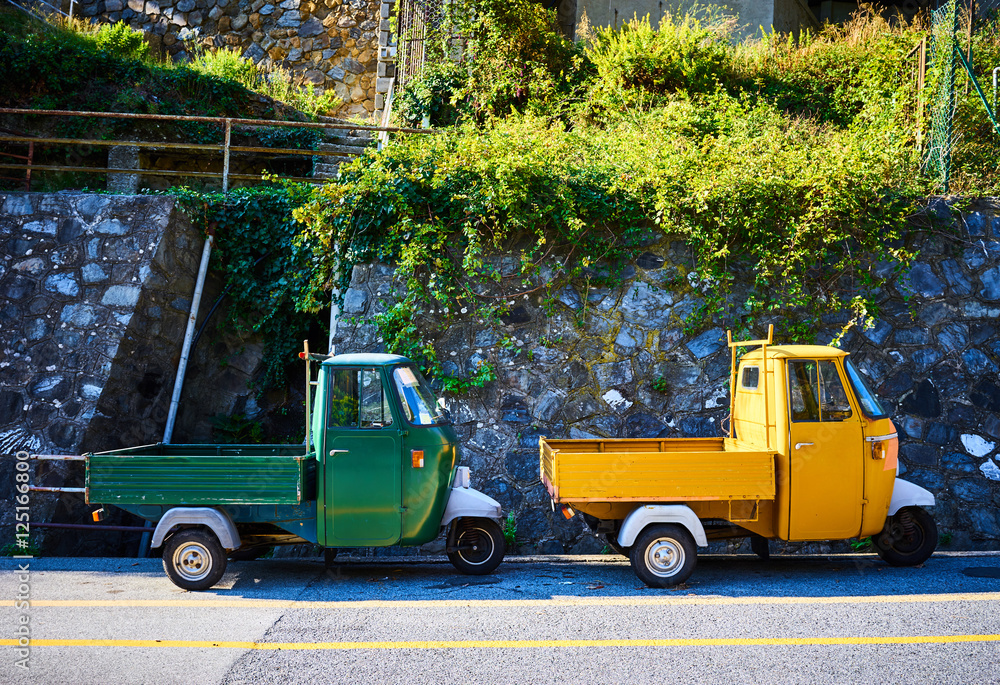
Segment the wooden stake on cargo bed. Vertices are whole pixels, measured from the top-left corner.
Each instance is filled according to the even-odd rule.
[[[305,403],[306,425],[306,450],[309,451],[311,444],[311,372],[308,340],[304,340],[304,353],[303,357],[305,361],[306,369]]]

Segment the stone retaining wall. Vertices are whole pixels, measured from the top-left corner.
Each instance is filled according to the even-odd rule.
[[[243,56],[264,67],[278,65],[290,70],[297,83],[334,90],[344,104],[338,114],[346,117],[370,115],[375,109],[377,58],[380,30],[388,36],[388,12],[378,0],[78,0],[75,12],[82,17],[111,22],[123,21],[145,32],[153,47],[179,59],[185,59],[196,45],[238,48]]]
[[[20,450],[48,454],[75,454],[157,442],[162,438],[204,239],[175,209],[172,197],[71,194],[0,193],[0,454],[13,454]],[[176,441],[211,438],[208,416],[248,411],[248,382],[260,359],[260,342],[248,344],[210,329],[194,352],[175,432]],[[80,523],[90,517],[81,496],[36,493],[32,497],[32,520]],[[117,534],[87,535],[82,547],[79,535],[52,536],[60,541],[46,552],[95,554],[120,552],[124,537]],[[35,483],[50,487],[83,486],[80,465],[46,461],[38,465]],[[0,498],[9,502],[14,493],[13,459],[0,460]],[[13,509],[0,509],[0,546],[13,534]],[[210,282],[203,301],[212,303],[219,286]]]
[[[176,212],[169,198],[11,193],[0,196],[0,452],[31,451],[69,453],[153,442],[161,437],[202,240]],[[485,359],[497,365],[499,379],[470,394],[448,398],[462,442],[461,462],[472,467],[474,483],[516,515],[521,552],[601,552],[605,543],[585,530],[579,516],[567,521],[553,515],[538,476],[538,437],[718,436],[727,410],[728,356],[721,327],[686,337],[678,324],[700,301],[697,281],[679,294],[664,286],[689,259],[682,244],[666,241],[653,245],[626,269],[618,288],[564,289],[550,314],[534,296],[515,302],[502,330],[484,330],[467,319],[449,327],[438,347],[448,374],[463,375]],[[948,549],[996,549],[1000,543],[1000,464],[1000,205],[979,201],[963,214],[954,234],[938,233],[924,240],[914,269],[882,292],[880,314],[869,330],[848,333],[844,343],[890,408],[901,436],[901,460],[906,477],[931,490],[939,498],[935,514]],[[238,340],[223,328],[210,329],[194,351],[176,438],[210,440],[206,419],[216,413],[261,413],[248,386],[260,360],[260,340]],[[394,270],[375,264],[355,269],[338,338],[338,352],[381,351],[377,330],[365,320],[389,306]],[[87,510],[75,495],[57,499],[39,495],[33,501],[33,520],[77,521]],[[58,468],[39,471],[45,485],[79,484],[79,475]],[[13,495],[12,465],[0,463],[0,497]],[[87,554],[120,550],[113,537],[87,544]],[[832,339],[840,323],[831,317],[819,341]],[[822,552],[832,547],[819,542],[788,547]],[[210,284],[203,306],[214,302],[219,286]],[[7,511],[0,514],[0,530],[13,531]],[[63,553],[82,552],[69,541]],[[774,322],[780,342],[782,322]]]
[[[605,545],[585,530],[579,515],[568,522],[553,513],[538,474],[538,438],[721,436],[721,424],[728,411],[729,354],[721,327],[685,337],[678,323],[701,302],[696,288],[677,295],[663,285],[688,258],[681,245],[666,241],[650,247],[626,272],[620,287],[562,290],[555,312],[548,314],[535,296],[516,302],[504,330],[485,332],[468,320],[451,326],[437,348],[449,375],[467,375],[483,359],[497,365],[499,380],[483,389],[448,399],[462,442],[461,463],[471,466],[475,484],[516,514],[521,550],[546,553],[599,552]],[[905,477],[933,491],[939,500],[934,512],[946,544],[958,550],[1000,547],[1000,471],[996,449],[1000,441],[1000,212],[992,203],[980,203],[962,217],[954,237],[928,237],[913,270],[881,293],[881,312],[870,330],[847,333],[844,343],[888,405],[901,435],[901,460]],[[340,328],[338,352],[381,351],[375,327],[364,320],[385,309],[393,286],[393,270],[380,264],[355,269],[345,303],[345,316],[354,319]],[[833,318],[818,342],[829,342],[840,326]],[[831,545],[818,543],[787,546],[825,552]],[[501,346],[501,336],[510,336],[514,348]],[[782,322],[775,321],[777,341],[782,339]]]

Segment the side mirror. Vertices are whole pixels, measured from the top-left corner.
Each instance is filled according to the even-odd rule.
[[[438,399],[437,397],[437,405],[440,409],[445,410],[446,408],[445,401],[443,397],[439,397]]]

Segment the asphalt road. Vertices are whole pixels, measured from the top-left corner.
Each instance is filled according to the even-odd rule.
[[[938,554],[920,568],[895,569],[868,555],[821,557],[774,557],[766,563],[749,556],[705,556],[687,585],[670,591],[643,588],[622,556],[512,558],[491,577],[461,576],[446,562],[348,560],[327,571],[320,561],[287,559],[232,563],[221,584],[209,592],[187,593],[169,583],[158,560],[108,559],[37,559],[28,561],[27,584],[13,559],[0,559],[0,683],[95,684],[405,683],[722,682],[797,683],[1000,683],[1000,553]],[[30,635],[27,670],[18,667],[17,631],[26,624]],[[28,584],[30,607],[17,604]]]

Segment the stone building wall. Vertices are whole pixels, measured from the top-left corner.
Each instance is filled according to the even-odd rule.
[[[45,454],[75,454],[159,442],[162,438],[204,238],[175,209],[172,197],[71,194],[0,193],[0,455],[10,455],[22,450]],[[248,383],[260,360],[260,341],[243,341],[211,326],[193,353],[175,433],[175,442],[211,439],[209,416],[256,410]],[[32,520],[80,523],[90,517],[81,496],[35,493],[32,498]],[[57,535],[49,553],[112,553],[122,550],[123,535],[103,533],[99,535]],[[77,463],[43,462],[37,465],[35,485],[81,487],[83,472]],[[14,484],[12,458],[0,458],[0,498],[10,502]],[[0,509],[0,545],[8,541],[13,531],[11,507]],[[201,320],[220,289],[211,281],[206,289]]]
[[[338,114],[347,117],[370,115],[375,109],[375,84],[381,17],[379,0],[79,0],[75,11],[80,17],[109,22],[123,21],[145,32],[153,47],[179,59],[185,59],[196,45],[238,48],[243,56],[264,67],[278,65],[290,71],[297,82],[314,87],[333,89],[344,104]],[[387,17],[384,28],[388,32]]]
[[[718,436],[728,409],[729,355],[722,327],[686,337],[679,322],[701,302],[697,286],[680,295],[663,287],[689,259],[681,244],[666,241],[653,246],[626,270],[619,288],[563,289],[555,312],[547,313],[535,295],[516,302],[502,330],[489,331],[461,319],[447,330],[438,348],[448,374],[467,375],[482,359],[496,364],[499,378],[485,388],[447,399],[462,442],[461,463],[471,466],[475,484],[516,514],[521,550],[548,553],[600,552],[604,543],[586,531],[579,515],[568,521],[553,513],[538,474],[538,438]],[[931,490],[939,499],[934,514],[951,549],[1000,548],[1000,374],[1000,207],[987,202],[975,205],[954,227],[955,235],[926,238],[913,270],[881,293],[881,312],[869,330],[848,332],[843,343],[887,404],[900,433],[903,476]],[[385,309],[394,286],[392,269],[379,264],[355,268],[345,302],[345,324],[339,329],[338,352],[381,351],[375,327],[364,320]],[[833,317],[817,341],[829,342],[840,328]],[[830,544],[788,545],[789,549],[830,550]],[[775,320],[776,340],[782,341],[782,321]],[[513,347],[500,345],[505,335],[513,341]],[[845,542],[831,547],[849,551]]]

